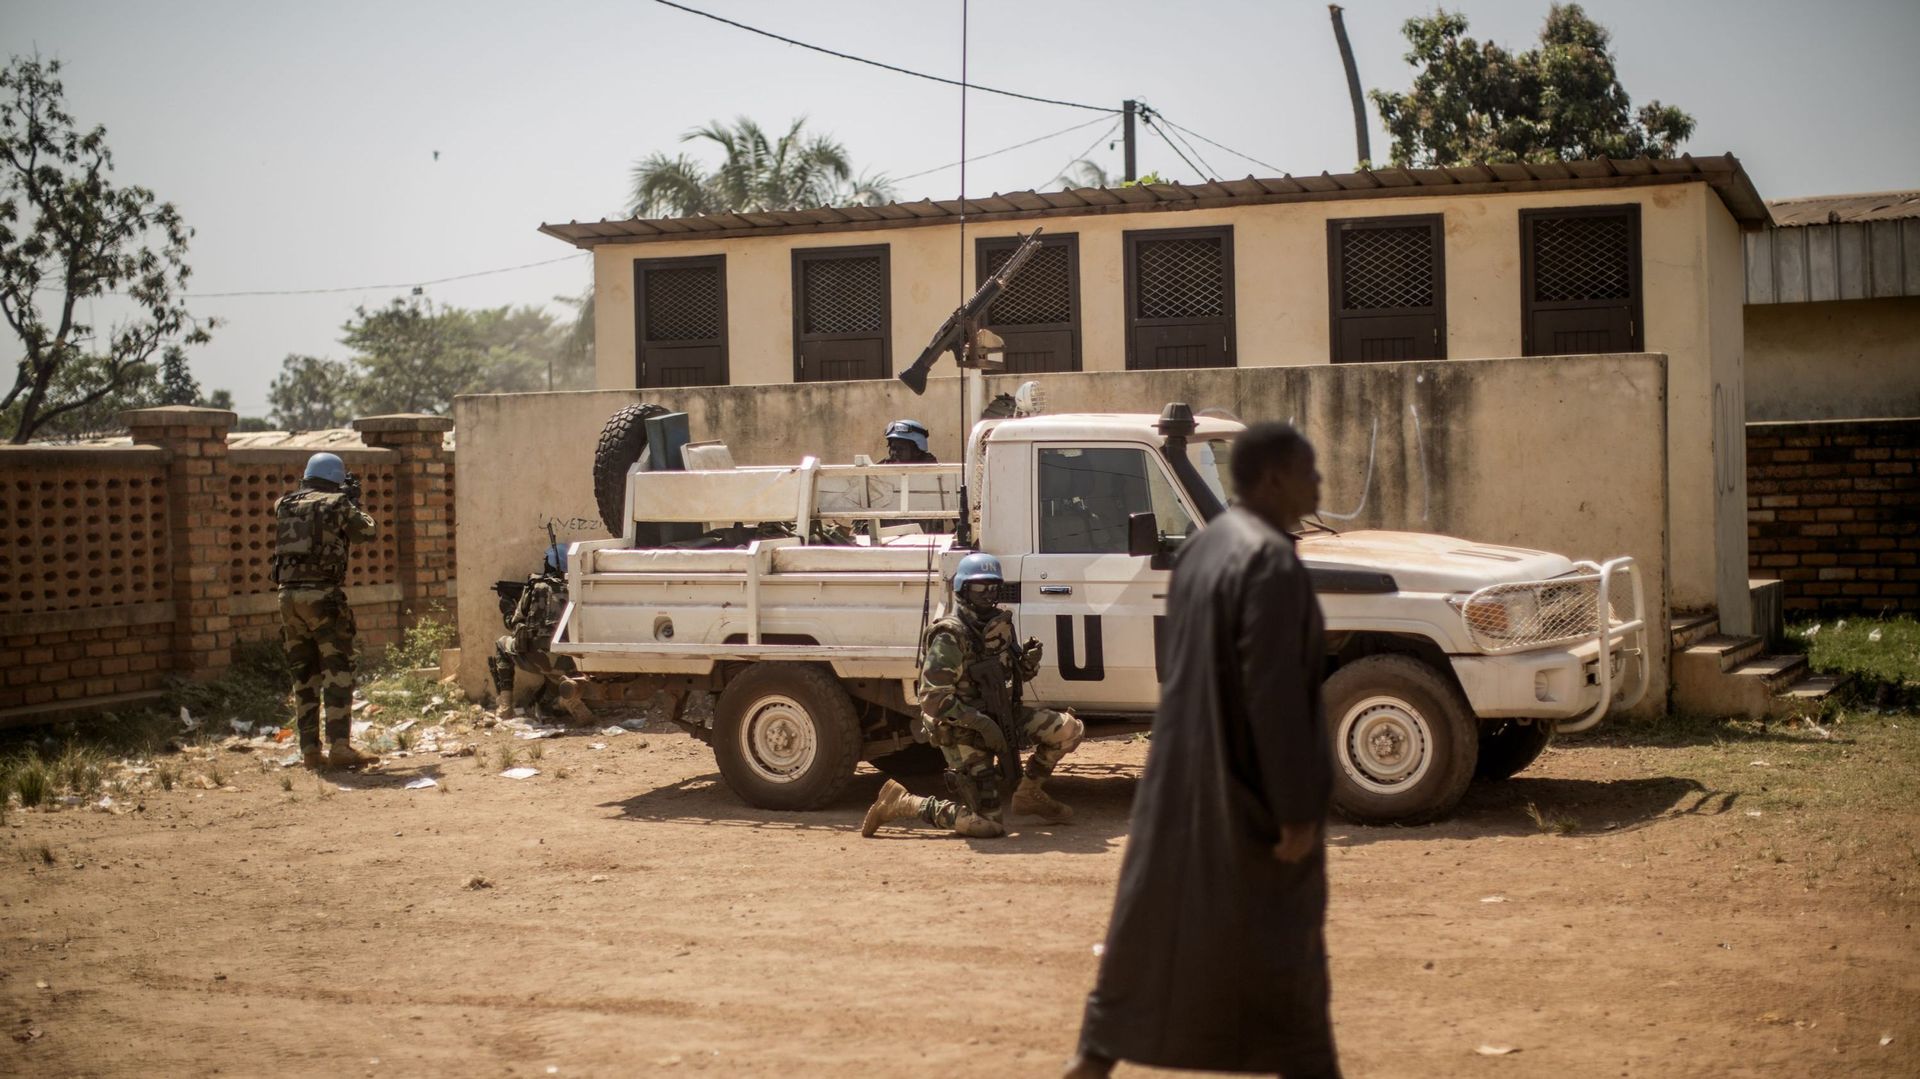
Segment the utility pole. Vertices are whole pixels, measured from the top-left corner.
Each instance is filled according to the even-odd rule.
[[[1357,67],[1342,18],[1342,8],[1336,4],[1330,4],[1329,9],[1335,37],[1343,62],[1354,115],[1356,141],[1359,165],[1370,168],[1371,162],[1368,125],[1364,97],[1357,72]]]
[[[1130,183],[1137,180],[1135,119],[1138,106],[1135,100],[1125,100],[1123,104],[1124,165],[1123,176],[1124,181]]]

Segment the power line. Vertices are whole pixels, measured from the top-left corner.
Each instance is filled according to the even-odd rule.
[[[980,161],[1055,138],[1103,122],[1107,117],[1096,117],[1095,119],[993,151],[967,158],[970,163]],[[888,177],[889,182],[898,183],[928,175],[958,166],[962,162],[954,162],[898,177]]]
[[[1285,170],[1210,139],[1191,130],[1176,124],[1162,116],[1158,117],[1170,127],[1200,140],[1212,146],[1270,170],[1274,173],[1284,173]]]
[[[1162,141],[1203,180],[1208,179],[1206,174],[1208,170],[1203,169],[1192,161],[1186,155],[1153,120],[1153,114],[1149,112],[1144,112],[1141,117],[1147,127],[1161,137]]]
[[[790,45],[914,77],[945,84],[1040,103],[1070,107],[1111,114],[1120,111],[1113,108],[1042,97],[973,84],[906,68],[829,49],[790,38],[669,0],[655,0],[656,3]]]
[[[1056,174],[1054,178],[1047,181],[1039,186],[1046,186],[1051,184],[1053,180],[1064,177],[1067,170],[1080,161],[1085,160],[1100,143],[1110,140],[1122,121],[1116,120],[1105,132],[1084,150],[1066,163]]]
[[[188,298],[200,299],[329,294],[350,292],[404,289],[434,285],[517,271],[587,257],[590,252],[578,252],[569,255],[512,266],[474,272],[427,280],[409,282],[338,287],[280,290],[260,290],[183,294]]]
[[[1176,130],[1173,130],[1173,137],[1178,140],[1185,149],[1191,152],[1196,160],[1206,169],[1208,178],[1217,179],[1223,175],[1220,171],[1214,168],[1189,141]],[[1162,125],[1171,129],[1170,124]]]

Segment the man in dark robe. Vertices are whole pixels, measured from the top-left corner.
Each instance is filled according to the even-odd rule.
[[[1331,1025],[1324,925],[1327,892],[1323,833],[1333,765],[1320,702],[1324,655],[1322,615],[1289,533],[1318,505],[1319,479],[1311,446],[1289,425],[1260,423],[1236,438],[1230,463],[1237,503],[1186,542],[1178,555],[1170,589],[1164,681],[1147,764],[1133,804],[1130,833],[1097,982],[1087,1001],[1078,1051],[1066,1074],[1071,1079],[1107,1076],[1118,1059],[1154,1066],[1274,1074],[1296,1079],[1339,1075]]]

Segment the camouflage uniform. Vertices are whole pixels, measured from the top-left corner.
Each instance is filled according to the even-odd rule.
[[[495,654],[489,665],[495,685],[497,705],[504,708],[512,705],[515,671],[523,671],[543,680],[533,702],[552,696],[571,715],[583,722],[593,717],[581,700],[579,683],[558,665],[549,648],[554,630],[568,600],[565,579],[555,574],[543,573],[530,576],[506,621],[507,634],[497,640]]]
[[[1001,610],[983,618],[964,604],[957,604],[960,613],[942,618],[929,627],[919,687],[922,716],[930,741],[941,749],[960,789],[961,801],[928,797],[919,804],[919,819],[937,827],[953,829],[971,796],[975,815],[1002,824],[1007,793],[993,755],[1004,739],[992,717],[983,710],[984,700],[968,669],[989,653],[1026,682],[1038,673],[1042,654],[1036,641],[1017,654],[1012,616]],[[1022,739],[1035,745],[1023,768],[1024,779],[1037,783],[1048,778],[1061,760],[1081,743],[1084,723],[1069,712],[1023,707],[1016,718]]]
[[[344,491],[304,487],[282,498],[276,505],[276,545],[272,577],[278,586],[285,647],[296,696],[296,727],[303,752],[317,752],[320,744],[320,716],[324,706],[328,743],[349,740],[351,699],[354,686],[353,657],[355,622],[343,590],[350,544],[369,542],[378,534],[375,522]]]

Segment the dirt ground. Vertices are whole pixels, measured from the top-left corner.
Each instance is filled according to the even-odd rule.
[[[862,841],[856,824],[882,778],[865,769],[841,805],[812,815],[752,811],[721,786],[709,750],[683,734],[655,732],[546,739],[531,780],[500,778],[495,757],[408,757],[367,776],[315,776],[240,752],[213,754],[232,790],[146,790],[136,812],[12,811],[0,860],[0,1073],[42,1075],[514,1075],[1051,1076],[1071,1047],[1109,908],[1145,741],[1090,741],[1064,768],[1055,788],[1082,816],[1070,827],[1022,823],[1007,841],[969,841],[898,829]],[[1332,828],[1330,934],[1338,1035],[1349,1076],[1909,1076],[1920,1073],[1920,946],[1913,802],[1865,818],[1819,798],[1828,763],[1857,775],[1910,721],[1869,748],[1811,744],[1797,735],[1655,747],[1571,742],[1510,783],[1476,788],[1454,821],[1415,829]]]

